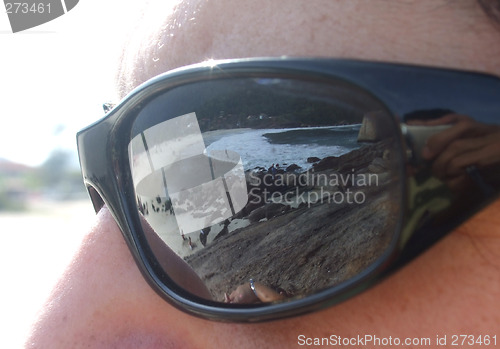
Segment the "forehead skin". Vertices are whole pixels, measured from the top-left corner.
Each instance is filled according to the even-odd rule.
[[[307,56],[349,58],[410,63],[468,69],[488,72],[500,75],[500,60],[493,57],[500,57],[500,31],[492,24],[475,0],[408,0],[404,1],[386,0],[348,0],[343,1],[321,0],[306,1],[298,0],[276,1],[260,0],[246,1],[224,0],[214,1],[194,0],[181,2],[172,9],[167,5],[154,3],[144,9],[144,16],[125,47],[118,73],[119,95],[123,96],[136,86],[154,76],[174,68],[211,59],[221,59],[266,56]]]

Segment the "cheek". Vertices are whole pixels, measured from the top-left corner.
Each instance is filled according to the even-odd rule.
[[[154,293],[144,280],[139,272],[117,227],[106,208],[99,213],[97,224],[87,236],[78,253],[48,300],[28,342],[37,347],[107,347],[134,348],[137,343],[150,344],[154,347],[183,347],[183,342],[191,336],[185,335],[189,327],[182,326],[183,322],[192,319],[169,306]]]

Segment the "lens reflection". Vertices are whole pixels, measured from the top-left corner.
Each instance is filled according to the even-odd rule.
[[[175,254],[184,260],[185,266],[196,273],[210,293],[211,299],[222,302],[245,303],[280,301],[308,295],[351,279],[373,264],[387,249],[397,224],[400,189],[401,150],[394,122],[379,102],[361,90],[341,82],[318,83],[274,78],[207,81],[170,90],[149,103],[135,121],[129,147],[129,155],[139,211],[157,237],[148,238],[158,261],[174,281],[180,282],[165,256]],[[257,297],[251,286],[258,287]],[[200,295],[194,288],[186,290]]]

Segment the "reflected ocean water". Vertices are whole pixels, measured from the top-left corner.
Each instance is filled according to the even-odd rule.
[[[311,164],[307,162],[307,158],[312,157],[323,158],[327,156],[340,156],[360,147],[357,138],[361,124],[354,125],[319,127],[275,129],[240,129],[205,132],[203,136],[208,151],[218,149],[230,149],[238,153],[243,160],[243,164],[246,170],[261,167],[267,168],[278,161],[284,167],[295,164],[304,169],[310,168]]]

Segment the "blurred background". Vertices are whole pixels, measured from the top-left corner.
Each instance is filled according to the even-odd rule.
[[[67,14],[34,28],[13,34],[4,7],[0,11],[0,218],[0,272],[2,283],[0,290],[0,348],[21,348],[32,322],[57,279],[64,270],[85,234],[92,225],[95,215],[82,183],[76,150],[75,132],[104,116],[102,103],[115,101],[114,74],[120,48],[142,1],[131,2],[86,0],[80,2]]]

